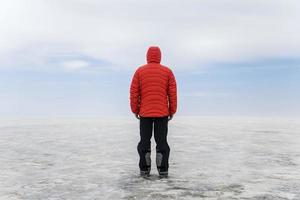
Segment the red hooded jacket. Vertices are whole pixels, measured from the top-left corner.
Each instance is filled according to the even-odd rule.
[[[131,84],[130,91],[130,104],[132,112],[139,115],[143,117],[161,117],[165,116],[174,115],[177,109],[177,90],[176,81],[172,70],[167,67],[160,64],[161,58],[161,52],[159,47],[149,47],[147,54],[147,64],[139,67],[134,74]]]

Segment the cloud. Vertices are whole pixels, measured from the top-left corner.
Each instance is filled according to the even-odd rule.
[[[89,63],[85,61],[81,60],[73,60],[69,61],[66,61],[62,63],[62,65],[64,68],[64,69],[73,71],[74,70],[78,70],[83,69],[89,66]]]
[[[204,0],[198,1],[194,0],[186,1],[173,0],[157,1],[145,1],[131,0],[127,1],[115,0],[108,1],[86,0],[55,0],[51,1],[37,0],[24,1],[20,0],[2,1],[0,8],[0,67],[25,67],[42,68],[50,63],[53,55],[68,54],[75,54],[81,56],[85,56],[108,63],[112,70],[124,69],[129,70],[133,69],[145,62],[145,51],[149,45],[160,45],[163,53],[163,63],[177,69],[185,70],[198,67],[206,64],[235,61],[240,62],[264,58],[283,57],[298,57],[300,53],[300,27],[298,23],[300,19],[300,2],[296,0],[250,0],[243,1],[235,0]]]

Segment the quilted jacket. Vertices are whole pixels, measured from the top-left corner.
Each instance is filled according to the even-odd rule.
[[[160,65],[161,57],[161,52],[159,47],[153,46],[148,49],[147,54],[147,64],[139,67],[135,72],[131,82],[130,91],[130,104],[132,112],[139,115],[143,117],[160,117],[172,115],[176,114],[177,106],[177,89],[175,77],[171,69],[166,66]]]

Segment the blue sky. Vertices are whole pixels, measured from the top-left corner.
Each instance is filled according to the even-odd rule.
[[[145,54],[149,45],[157,45],[161,47],[163,55],[162,63],[171,67],[176,77],[178,85],[178,115],[247,116],[299,117],[300,113],[300,30],[299,24],[300,14],[296,11],[300,6],[299,1],[241,1],[235,0],[189,1],[184,3],[177,1],[147,1],[104,1],[84,0],[68,1],[22,1],[15,0],[1,3],[0,28],[0,81],[0,117],[23,117],[72,116],[130,116],[129,97],[129,87],[132,75],[137,67],[145,63]]]
[[[300,109],[299,103],[300,95],[298,91],[300,86],[300,71],[299,62],[287,66],[280,63],[269,62],[272,64],[264,63],[228,65],[212,67],[205,71],[197,72],[193,71],[187,72],[178,70],[174,70],[178,84],[178,97],[179,102],[178,115],[246,116],[290,116],[288,117],[298,116]],[[119,72],[95,73],[79,72],[33,71],[29,70],[13,72],[10,70],[6,70],[1,73],[0,77],[3,83],[0,88],[2,96],[1,101],[2,108],[1,113],[2,116],[19,116],[24,117],[29,116],[33,117],[46,116],[99,116],[130,115],[129,104],[128,105],[129,86],[133,71]]]

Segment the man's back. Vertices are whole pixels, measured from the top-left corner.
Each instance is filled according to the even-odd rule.
[[[160,64],[161,58],[161,53],[159,47],[149,47],[147,54],[147,64],[140,67],[136,70],[131,83],[130,92],[130,103],[133,114],[134,112],[140,123],[140,141],[137,148],[140,158],[139,163],[140,173],[142,176],[146,176],[150,175],[151,167],[151,142],[152,132],[154,129],[154,138],[156,142],[156,163],[158,172],[161,177],[166,177],[168,176],[170,148],[167,141],[168,127],[168,121],[171,120],[177,109],[177,88],[175,78],[171,70],[167,67]]]
[[[168,116],[172,115],[176,112],[177,106],[177,92],[176,81],[174,76],[171,70],[167,67],[160,64],[161,58],[161,53],[159,47],[150,47],[147,53],[147,60],[148,64],[142,66],[137,69],[132,80],[130,91],[130,100],[131,108],[132,112],[141,116],[146,117],[157,117]]]

